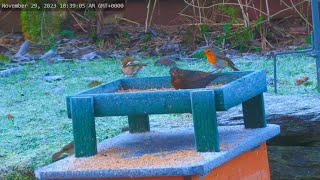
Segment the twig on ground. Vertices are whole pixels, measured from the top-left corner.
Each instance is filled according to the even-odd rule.
[[[25,54],[28,50],[30,45],[30,41],[28,40],[23,43],[21,45],[18,51],[15,56],[16,57],[24,56],[22,55]]]
[[[0,75],[3,77],[6,77],[10,75],[11,74],[19,72],[24,70],[24,68],[22,67],[14,67],[16,68],[11,68],[6,70],[0,71]]]
[[[133,24],[135,24],[139,26],[140,26],[140,23],[130,20],[126,18],[120,17],[115,17],[115,18],[123,20]]]

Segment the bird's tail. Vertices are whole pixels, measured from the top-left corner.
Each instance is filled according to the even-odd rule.
[[[210,83],[216,79],[220,77],[229,77],[234,75],[230,74],[227,74],[215,73],[211,73],[209,77],[209,79]]]
[[[209,84],[216,79],[224,75],[216,73],[215,73],[213,73],[209,75],[208,80],[208,84]]]
[[[58,160],[63,153],[63,151],[59,151],[59,152],[53,154],[52,159],[53,162]]]
[[[231,64],[229,64],[231,68],[235,71],[241,71],[239,69],[234,66],[236,65],[229,63]]]
[[[60,159],[62,154],[66,152],[69,154],[67,155],[70,155],[74,153],[74,141],[71,141],[70,143],[66,145],[58,152],[54,153],[52,157],[52,161],[56,161]]]

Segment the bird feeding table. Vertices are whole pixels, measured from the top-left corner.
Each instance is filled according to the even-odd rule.
[[[225,111],[237,105],[242,104],[245,128],[259,128],[266,127],[265,111],[264,106],[263,94],[267,89],[265,71],[241,71],[239,72],[226,72],[227,76],[222,76],[213,81],[211,84],[223,84],[221,87],[178,90],[165,90],[165,88],[172,88],[169,76],[165,77],[150,77],[121,79],[104,84],[73,95],[67,96],[66,100],[67,104],[68,117],[72,119],[75,150],[75,157],[82,157],[97,155],[97,150],[95,126],[95,117],[116,116],[128,116],[129,130],[130,133],[150,132],[149,114],[192,113],[194,126],[194,137],[196,148],[198,152],[207,152],[220,151],[218,127],[216,111]],[[126,92],[122,92],[118,90],[131,90],[129,89],[142,90],[146,91]],[[150,91],[150,89],[160,89],[157,91]]]

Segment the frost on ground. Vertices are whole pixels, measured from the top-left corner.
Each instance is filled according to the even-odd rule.
[[[62,146],[72,141],[72,127],[71,120],[67,118],[65,99],[66,96],[84,90],[88,88],[88,79],[93,78],[98,78],[103,83],[120,78],[125,78],[121,72],[118,59],[101,59],[92,61],[63,62],[51,64],[40,62],[23,66],[24,70],[6,77],[0,77],[0,177],[4,176],[5,172],[11,169],[17,169],[22,172],[29,172],[40,166],[50,163],[52,154],[60,150]],[[315,59],[304,55],[289,55],[280,57],[278,62],[279,94],[318,94],[315,89],[316,79]],[[273,92],[273,60],[257,56],[246,56],[243,58],[238,58],[233,60],[238,68],[242,70],[259,70],[263,69],[267,71],[268,87],[268,92]],[[105,118],[96,118],[96,126],[98,142],[110,137],[114,136],[121,132],[121,127],[127,125],[127,121],[126,117],[107,117]],[[192,119],[190,114],[154,115],[150,117],[152,128],[169,127],[171,128],[192,126]],[[169,75],[167,67],[155,66],[153,64],[157,59],[144,59],[143,62],[149,62],[148,66],[142,69],[138,76],[165,76]],[[206,71],[213,71],[212,67],[208,66],[205,60],[196,62],[186,62],[178,61],[177,65],[182,68]],[[295,85],[295,80],[307,75],[310,79],[299,86]],[[59,77],[64,77],[48,81],[46,77]]]

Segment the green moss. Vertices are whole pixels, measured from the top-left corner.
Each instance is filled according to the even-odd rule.
[[[36,178],[35,178],[32,170],[28,171],[24,171],[19,170],[15,171],[14,171],[6,175],[5,175],[4,179],[7,180],[36,180]]]
[[[312,40],[311,35],[307,35],[306,37],[305,35],[305,43],[310,44],[312,43]]]
[[[75,33],[73,31],[69,30],[62,30],[60,33],[61,36],[70,37],[75,37]]]
[[[56,41],[54,37],[51,37],[46,40],[45,50],[47,51],[52,50],[56,50],[58,48],[58,44],[57,46]]]
[[[207,33],[209,30],[209,26],[207,25],[200,25],[199,28],[200,28],[200,32],[203,34]]]
[[[60,30],[62,22],[62,18],[60,17],[60,13],[58,13],[54,11],[44,11],[46,10],[38,11],[33,11],[23,10],[20,15],[21,19],[22,32],[23,32],[25,40],[26,39],[28,39],[34,41],[46,41],[46,39],[60,32]],[[19,0],[20,3],[29,3],[38,2],[37,0]],[[64,2],[64,0],[60,0],[58,1]]]
[[[3,54],[0,54],[0,63],[9,63],[10,62],[10,58]]]

